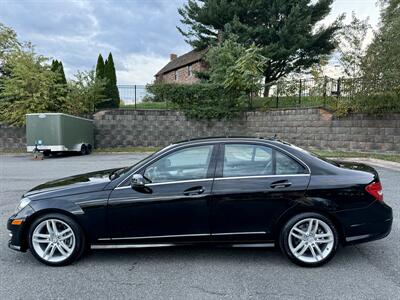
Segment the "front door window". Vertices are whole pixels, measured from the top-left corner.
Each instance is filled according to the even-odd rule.
[[[206,146],[201,146],[186,148],[165,156],[146,168],[144,175],[147,178],[153,183],[171,182],[198,179],[203,179],[207,178],[207,175],[212,153],[213,145],[204,145]]]

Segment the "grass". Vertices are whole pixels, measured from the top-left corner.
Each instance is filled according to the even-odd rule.
[[[387,161],[398,162],[400,163],[400,155],[396,154],[382,154],[374,153],[356,152],[334,151],[318,150],[314,150],[313,148],[312,152],[324,157],[337,158],[370,158],[383,160]]]
[[[332,97],[327,97],[325,100],[323,97],[311,96],[302,96],[300,100],[299,100],[298,96],[284,97],[280,96],[278,102],[278,108],[309,107],[326,106],[329,108],[333,108],[338,98]],[[173,105],[171,103],[161,102],[142,102],[136,104],[136,108],[134,104],[121,105],[120,108],[127,109],[173,109]],[[258,110],[266,110],[274,108],[277,108],[276,97],[261,98],[263,97],[257,97],[252,100],[252,108]]]
[[[324,98],[319,96],[302,96],[299,100],[299,96],[279,96],[278,103],[276,97],[270,97],[266,98],[258,97],[253,99],[252,105],[254,109],[266,110],[270,109],[279,108],[290,108],[299,107],[303,108],[312,107],[317,107],[324,106],[331,109],[336,107],[337,99],[336,97],[328,97]]]
[[[94,153],[110,153],[127,152],[136,153],[151,152],[155,152],[161,149],[160,147],[116,147],[114,148],[98,148],[94,149]]]
[[[134,104],[124,105],[120,106],[120,108],[127,109],[169,109],[172,107],[168,107],[168,106],[166,102],[142,102],[136,104],[136,108]]]
[[[16,149],[12,148],[13,149],[5,148],[1,148],[0,151],[0,153],[27,153],[26,148],[20,148]]]

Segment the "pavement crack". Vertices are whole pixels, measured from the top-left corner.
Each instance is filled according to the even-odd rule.
[[[211,295],[218,296],[225,296],[229,295],[225,292],[212,291],[202,287],[198,286],[192,286],[190,287],[198,290],[199,290],[204,293]]]
[[[128,270],[129,271],[131,272],[132,271],[136,268],[137,262],[134,262]]]

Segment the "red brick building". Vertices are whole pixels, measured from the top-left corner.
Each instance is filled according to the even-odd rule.
[[[194,71],[202,71],[206,69],[206,65],[203,59],[207,49],[199,51],[193,50],[179,57],[175,54],[170,54],[170,62],[159,71],[155,76],[155,82],[160,83],[182,83],[191,84],[197,82],[199,79],[195,76]]]

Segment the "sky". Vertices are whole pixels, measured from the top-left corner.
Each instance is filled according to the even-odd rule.
[[[180,24],[180,17],[177,11],[186,1],[181,0],[8,0],[0,0],[0,22],[14,29],[17,33],[20,40],[32,42],[36,47],[37,52],[51,58],[62,60],[68,78],[72,78],[74,73],[78,70],[87,70],[94,68],[99,52],[105,57],[112,52],[117,72],[117,79],[119,84],[144,84],[152,82],[154,74],[168,62],[170,53],[183,54],[190,50],[190,46],[186,44],[181,34],[177,31],[176,26]],[[376,0],[335,0],[330,14],[323,23],[330,23],[339,15],[345,12],[348,18],[354,10],[357,17],[364,19],[368,17],[372,26],[376,28],[379,21],[379,8],[376,4]]]

